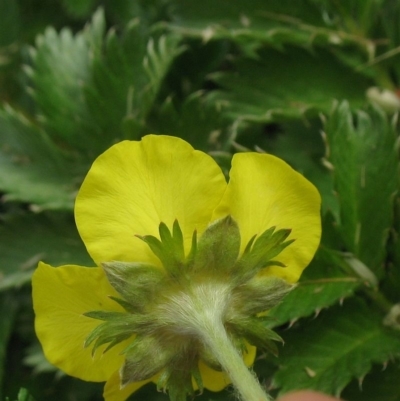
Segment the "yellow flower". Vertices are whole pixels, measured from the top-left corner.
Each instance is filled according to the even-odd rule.
[[[33,277],[33,298],[36,317],[35,328],[48,360],[68,374],[89,381],[106,381],[104,396],[107,401],[122,401],[147,382],[160,380],[160,374],[135,382],[120,378],[130,369],[126,362],[127,349],[135,343],[135,332],[118,331],[117,326],[106,326],[104,333],[98,328],[104,312],[104,320],[127,316],[127,325],[132,314],[128,314],[118,286],[112,279],[112,274],[118,274],[126,266],[149,266],[149,271],[155,267],[162,272],[166,265],[154,249],[162,242],[151,244],[164,230],[164,240],[170,235],[167,227],[171,229],[176,238],[182,234],[183,252],[186,259],[196,241],[195,231],[200,238],[213,231],[209,224],[222,221],[230,226],[239,240],[238,251],[242,255],[250,249],[247,245],[267,231],[269,236],[282,233],[277,261],[256,272],[258,277],[277,277],[288,283],[296,282],[314,254],[320,240],[320,197],[314,186],[280,159],[267,154],[247,153],[236,154],[233,158],[228,184],[217,164],[207,154],[194,150],[186,141],[173,137],[148,135],[138,142],[124,141],[113,146],[95,160],[76,198],[75,216],[78,229],[90,255],[98,267],[92,268],[70,265],[54,268],[41,262]],[[193,379],[194,386],[203,386],[217,392],[230,383],[226,373],[213,369],[212,358],[205,350],[195,354],[194,359],[199,368],[199,377]],[[251,365],[255,356],[255,348],[247,337],[247,342],[238,344],[246,364]],[[154,306],[167,315],[171,312],[170,304],[166,310],[158,299],[163,299],[162,290],[153,299]],[[217,273],[206,278],[220,283]],[[108,338],[111,332],[118,338],[114,343]],[[96,341],[96,336],[99,341],[92,350],[89,345]],[[258,315],[260,306],[252,308]],[[132,327],[139,327],[135,320]]]

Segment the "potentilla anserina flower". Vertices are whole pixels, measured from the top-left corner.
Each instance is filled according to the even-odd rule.
[[[265,325],[265,312],[277,304],[292,287],[314,255],[320,239],[320,197],[314,186],[280,159],[267,154],[243,153],[234,155],[228,184],[219,167],[209,155],[193,149],[186,141],[174,137],[149,135],[138,141],[124,141],[113,146],[97,158],[84,181],[76,199],[75,216],[79,233],[97,267],[63,266],[55,268],[40,262],[33,278],[33,294],[36,332],[49,361],[68,374],[89,381],[106,381],[104,396],[107,401],[122,401],[147,382],[154,381],[159,389],[168,391],[171,400],[181,401],[203,387],[218,392],[232,381],[244,399],[266,399],[247,391],[252,386],[239,384],[243,375],[254,361],[256,346],[275,353],[275,341],[280,338]]]

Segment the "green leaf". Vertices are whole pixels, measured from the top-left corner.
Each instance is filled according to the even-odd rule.
[[[171,29],[188,36],[202,38],[204,42],[213,39],[231,39],[243,45],[250,52],[262,42],[278,46],[287,43],[308,46],[314,42],[319,43],[335,43],[336,45],[354,43],[366,50],[368,41],[362,37],[349,33],[340,25],[337,30],[324,15],[324,8],[314,1],[304,1],[300,3],[294,3],[289,0],[252,0],[245,2],[238,0],[215,2],[211,0],[200,2],[180,0],[173,0],[173,11],[174,21],[169,25]]]
[[[105,18],[101,9],[95,13],[91,22],[85,29],[74,35],[67,28],[58,33],[52,28],[48,28],[36,41],[36,46],[32,50],[33,65],[27,71],[31,78],[33,85],[32,93],[38,107],[39,118],[45,130],[56,140],[81,151],[91,160],[114,142],[125,138],[136,139],[142,132],[146,124],[146,118],[155,101],[161,85],[173,61],[182,50],[179,36],[175,34],[162,35],[158,34],[151,35],[146,25],[137,20],[133,21],[118,36],[113,29],[105,36]]]
[[[2,48],[10,45],[17,40],[20,28],[20,24],[19,7],[18,3],[12,0],[0,0],[0,27],[1,25],[0,34],[0,56],[2,56]],[[0,66],[4,63],[4,60],[0,57]]]
[[[92,82],[86,89],[87,104],[94,121],[98,124],[103,135],[120,140],[124,138],[135,139],[142,133],[146,125],[146,119],[153,106],[162,83],[173,61],[182,50],[179,43],[180,39],[177,35],[151,36],[146,28],[136,20],[131,22],[120,37],[112,29],[108,34],[105,40],[103,54],[93,61]]]
[[[383,6],[384,8],[384,3],[389,3],[384,0],[350,0],[340,3],[329,1],[323,1],[324,10],[327,15],[335,15],[336,25],[343,26],[346,31],[351,31],[357,34],[358,33],[366,37],[370,37],[376,32],[369,32],[372,27],[376,29],[376,25],[381,17]],[[390,3],[392,11],[394,3]],[[321,0],[316,0],[313,2],[317,2]]]
[[[33,84],[32,94],[38,107],[38,113],[43,126],[51,136],[66,143],[75,148],[87,151],[90,143],[91,154],[102,151],[108,138],[102,137],[96,126],[96,121],[92,119],[86,103],[84,87],[91,80],[93,57],[99,53],[102,38],[105,28],[104,15],[99,11],[93,18],[92,24],[87,27],[85,31],[77,33],[74,37],[70,30],[65,28],[59,33],[49,26],[43,35],[38,36],[35,47],[31,51],[33,62],[33,67],[27,70]]]
[[[386,273],[382,281],[382,288],[386,296],[390,298],[395,304],[399,299],[398,295],[400,292],[400,199],[397,195],[394,202],[394,224],[391,230],[391,234],[388,249],[388,255],[386,269]]]
[[[79,161],[69,156],[54,145],[44,132],[20,114],[6,105],[4,109],[0,109],[0,140],[1,144],[0,153],[0,190],[7,192],[5,200],[15,200],[32,203],[43,209],[72,209],[75,196],[81,177],[80,169],[82,165]]]
[[[221,106],[222,111],[232,118],[249,121],[267,123],[284,119],[299,119],[318,115],[319,112],[327,112],[331,109],[334,99],[348,99],[353,107],[361,106],[365,101],[365,91],[370,85],[368,80],[342,64],[329,52],[325,50],[320,50],[312,52],[296,48],[287,48],[285,52],[271,49],[264,49],[259,52],[256,59],[248,58],[240,58],[234,62],[233,72],[218,72],[211,77],[222,89],[211,93],[208,98]]]
[[[212,155],[216,156],[228,150],[231,144],[230,121],[224,118],[217,106],[211,102],[209,102],[202,92],[196,92],[185,98],[182,104],[177,106],[170,98],[166,99],[159,108],[156,109],[149,119],[148,129],[152,132],[177,136],[189,142],[197,149],[205,151],[213,151]]]
[[[96,0],[62,0],[63,5],[69,14],[70,14],[77,17],[86,17],[90,12],[93,8],[96,2]]]
[[[371,371],[361,380],[355,380],[349,384],[347,388],[345,388],[342,394],[343,398],[347,400],[358,401],[396,401],[400,399],[400,387],[398,382],[400,375],[400,364],[398,360],[387,364],[381,365],[375,365]]]
[[[205,42],[199,39],[194,39],[184,38],[183,45],[185,50],[175,59],[172,67],[163,86],[162,91],[163,98],[173,97],[185,101],[198,91],[204,91],[205,79],[207,83],[207,75],[217,70],[225,63],[226,57],[229,57],[230,52],[232,45],[226,41],[213,41]]]
[[[53,265],[72,264],[78,264],[90,267],[93,263],[87,253],[83,244],[78,235],[72,216],[62,213],[48,213],[39,215],[27,214],[8,218],[0,227],[0,242],[2,246],[2,251],[0,255],[0,291],[13,287],[17,287],[29,282],[34,269],[40,260]]]
[[[337,253],[328,249],[320,247],[315,257],[302,276],[300,281],[294,289],[287,294],[281,303],[269,311],[268,315],[271,319],[267,322],[269,327],[276,327],[286,323],[292,324],[300,318],[314,315],[318,315],[320,311],[342,301],[353,294],[355,290],[362,285],[361,280],[353,276],[349,276],[346,272],[349,268],[341,256]]]
[[[280,333],[285,341],[279,362],[280,368],[274,378],[274,385],[280,388],[282,393],[297,389],[312,389],[332,394],[339,395],[345,386],[354,378],[363,378],[369,371],[373,363],[384,363],[398,354],[400,347],[400,333],[386,328],[382,324],[382,313],[359,299],[346,300],[343,306],[336,306],[323,313],[317,319],[309,320],[299,327]]]
[[[394,195],[398,188],[398,158],[395,146],[396,138],[395,129],[383,112],[371,106],[365,111],[359,110],[353,115],[347,102],[343,102],[334,109],[328,120],[325,128],[327,135],[329,150],[329,160],[333,167],[334,184],[340,207],[340,230],[347,250],[352,253],[379,277],[383,272],[382,265],[386,255],[386,243],[389,231],[393,221],[393,201]]]
[[[0,323],[1,321],[0,330],[0,399],[3,399],[4,394],[2,394],[2,385],[3,377],[6,371],[6,357],[8,346],[9,339],[12,333],[13,329],[14,321],[16,317],[16,313],[18,308],[18,300],[15,294],[11,292],[6,292],[0,295]]]
[[[149,90],[150,99],[149,103],[151,103],[157,93],[162,82],[172,62],[185,48],[178,46],[180,40],[180,36],[170,35],[162,35],[158,40],[150,39],[147,44],[147,48],[146,55],[143,61],[144,68],[149,80]]]

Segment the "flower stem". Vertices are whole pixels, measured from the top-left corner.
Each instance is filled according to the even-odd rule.
[[[202,331],[201,335],[204,341],[230,378],[233,384],[239,393],[243,401],[272,401],[271,397],[265,393],[257,379],[249,370],[244,363],[242,358],[230,340],[222,323],[222,322],[213,321],[211,325],[207,325],[207,330]]]
[[[232,383],[238,392],[242,401],[272,401],[271,397],[265,393],[256,377],[247,367],[241,355],[232,342],[225,328],[224,323],[228,306],[231,301],[231,286],[227,284],[211,280],[193,283],[189,291],[177,293],[169,299],[169,303],[165,304],[162,310],[164,321],[171,319],[179,333],[185,332],[199,339],[220,365],[229,377]]]

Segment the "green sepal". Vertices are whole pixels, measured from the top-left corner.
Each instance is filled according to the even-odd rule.
[[[203,385],[200,373],[198,367],[198,359],[195,353],[191,353],[187,348],[185,351],[180,353],[178,352],[168,366],[164,369],[157,382],[157,389],[160,391],[168,391],[170,401],[187,401],[187,396],[193,396],[194,392],[192,378],[194,378],[201,392],[203,391]]]
[[[113,261],[111,262],[101,263],[109,282],[114,288],[130,306],[129,311],[144,312],[147,306],[158,293],[157,289],[165,277],[165,273],[161,269],[151,265],[139,263],[130,263]],[[128,310],[127,305],[121,305]]]
[[[130,383],[149,379],[166,367],[170,362],[176,351],[175,346],[166,347],[159,336],[149,335],[138,335],[135,339],[123,352],[126,358],[123,366],[120,372],[121,380],[121,385],[125,386]]]
[[[282,338],[276,333],[272,330],[267,327],[263,322],[263,318],[251,317],[245,317],[247,318],[238,319],[232,322],[231,323],[233,327],[232,331],[236,336],[244,338],[251,344],[264,350],[276,356],[278,355],[278,348],[274,342],[283,342]]]
[[[235,264],[239,255],[240,245],[240,236],[239,227],[232,217],[228,216],[215,222],[208,227],[199,240],[196,254],[192,268],[194,272],[223,274],[229,272]]]
[[[275,232],[275,227],[271,227],[262,233],[258,238],[252,237],[247,245],[243,254],[235,266],[234,269],[237,274],[241,273],[243,282],[247,280],[262,269],[271,265],[285,267],[280,261],[273,261],[272,259],[281,253],[289,245],[294,242],[294,239],[285,241],[292,231],[289,229],[282,229]]]
[[[203,382],[198,364],[197,362],[195,365],[194,363],[191,371],[192,375],[192,376],[198,387],[200,394],[203,393],[204,389],[204,387]]]
[[[116,320],[118,320],[127,316],[127,314],[123,312],[105,311],[91,311],[86,313],[85,312],[84,316],[94,319],[105,321]]]
[[[172,234],[165,223],[160,223],[159,228],[159,232],[161,241],[163,245],[169,252],[175,261],[179,263],[183,264],[185,257],[184,252],[183,235],[177,220],[173,222]]]
[[[155,255],[159,258],[167,272],[174,277],[178,276],[182,273],[185,263],[184,244],[182,231],[177,220],[175,220],[173,224],[172,232],[170,231],[165,223],[161,222],[159,226],[159,231],[160,239],[157,238],[151,235],[137,236],[147,244]]]
[[[271,309],[279,304],[282,300],[295,286],[280,278],[272,276],[256,276],[233,290],[233,298],[234,302],[233,309],[238,313],[244,316],[249,316],[256,315]]]
[[[197,230],[194,230],[193,234],[192,235],[191,249],[188,255],[186,260],[186,264],[187,266],[191,266],[193,263],[197,253]]]
[[[248,242],[243,253],[243,255],[244,255],[250,252],[254,242],[257,236],[258,235],[253,235]]]
[[[84,347],[86,348],[93,344],[92,351],[92,356],[100,346],[105,344],[109,344],[107,348],[103,351],[105,352],[117,344],[132,336],[136,332],[137,328],[145,324],[146,317],[142,315],[134,315],[121,312],[91,311],[84,314],[84,316],[95,319],[104,321],[105,322],[100,324],[85,338]]]
[[[110,299],[117,303],[121,306],[128,312],[132,313],[136,313],[138,312],[137,308],[132,305],[132,303],[120,298],[112,296],[109,296]]]

